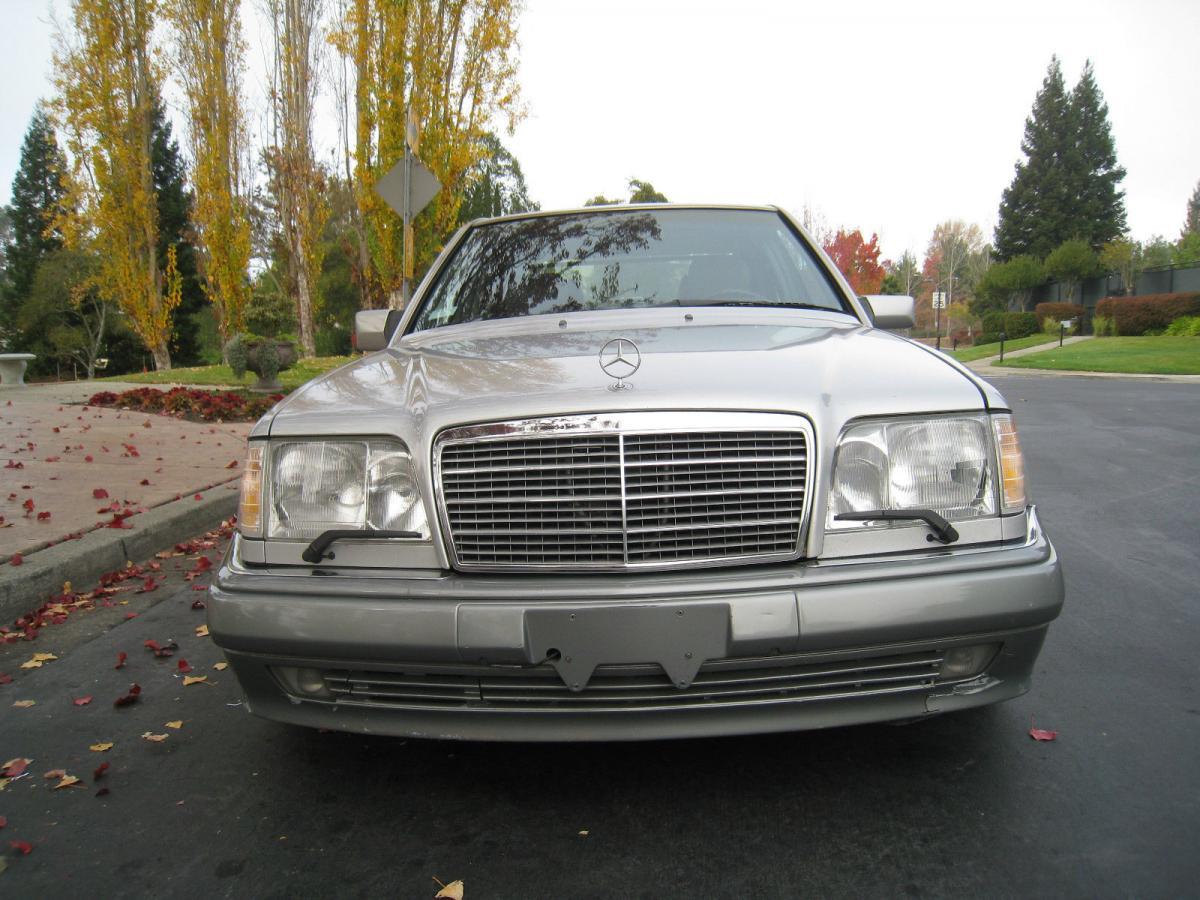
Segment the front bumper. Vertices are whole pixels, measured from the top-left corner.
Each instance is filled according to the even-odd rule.
[[[236,671],[253,712],[270,719],[315,727],[418,737],[506,740],[625,740],[782,731],[918,717],[1002,701],[1025,692],[1049,622],[1057,616],[1063,603],[1063,580],[1058,557],[1031,509],[1026,539],[999,547],[938,551],[923,555],[637,575],[552,576],[443,574],[436,577],[360,572],[325,575],[239,566],[235,546],[215,577],[208,611],[210,632]],[[956,680],[939,674],[946,651],[981,644],[996,649],[983,671]]]

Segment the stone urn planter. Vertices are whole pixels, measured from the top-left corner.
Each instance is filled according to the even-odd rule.
[[[291,341],[280,339],[265,339],[239,334],[226,345],[226,356],[235,375],[241,378],[247,370],[258,376],[258,380],[248,388],[253,392],[270,393],[278,391],[283,387],[278,379],[278,373],[291,367],[298,359],[297,347]]]

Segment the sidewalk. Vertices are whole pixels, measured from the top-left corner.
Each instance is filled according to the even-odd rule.
[[[57,589],[63,580],[94,578],[95,563],[106,566],[119,555],[118,566],[146,541],[165,546],[217,525],[234,512],[245,441],[252,423],[209,423],[184,421],[173,416],[85,406],[87,399],[101,389],[119,392],[138,385],[107,382],[76,382],[0,388],[0,624],[40,602],[39,592],[47,582]]]

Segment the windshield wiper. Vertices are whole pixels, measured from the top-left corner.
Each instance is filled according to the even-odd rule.
[[[421,537],[420,533],[412,531],[404,531],[361,529],[354,530],[328,530],[312,541],[302,553],[302,560],[315,564],[325,559],[334,559],[336,555],[328,550],[334,541],[343,540],[398,539],[416,539]]]
[[[895,521],[916,520],[923,521],[935,532],[930,538],[944,544],[949,544],[959,540],[959,532],[943,517],[931,509],[908,509],[906,510],[876,510],[842,513],[835,516],[835,520],[858,521],[890,520]]]
[[[738,299],[695,299],[676,301],[681,306],[725,306],[748,307],[775,307],[793,309],[803,309],[852,315],[844,310],[832,308],[827,306],[799,301],[782,301]]]

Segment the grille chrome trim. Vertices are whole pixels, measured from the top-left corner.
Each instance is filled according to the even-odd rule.
[[[518,671],[483,666],[457,667],[450,671],[420,665],[402,671],[326,670],[322,675],[335,703],[384,709],[420,708],[563,713],[586,712],[629,712],[777,703],[813,702],[929,690],[952,683],[938,679],[943,656],[939,650],[816,663],[804,660],[725,659],[704,664],[689,688],[677,689],[658,665],[600,666],[583,691],[571,692],[548,664]]]
[[[462,571],[636,571],[790,561],[801,557],[811,512],[815,443],[810,421],[794,413],[670,412],[596,414],[517,420],[451,428],[436,435],[433,448],[433,484],[442,535],[451,566]],[[580,539],[594,535],[594,546]]]

